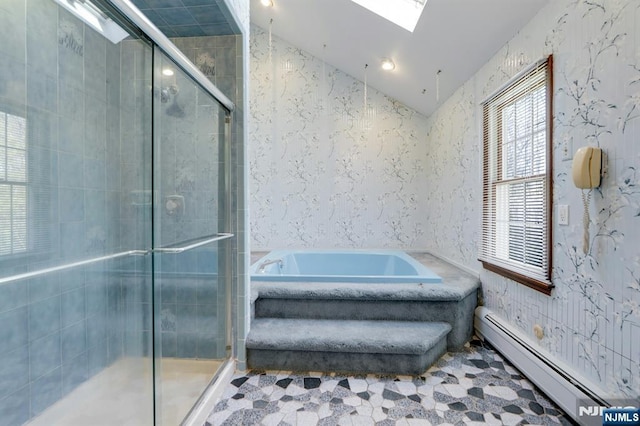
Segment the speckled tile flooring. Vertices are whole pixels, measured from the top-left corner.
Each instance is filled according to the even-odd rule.
[[[468,425],[484,423],[500,425],[535,424],[549,425],[572,424],[571,420],[563,413],[513,367],[497,353],[477,340],[473,340],[461,353],[447,353],[423,375],[414,377],[406,376],[359,375],[349,376],[336,374],[259,371],[252,371],[246,374],[236,374],[207,420],[206,426],[244,425],[422,425],[439,424]]]

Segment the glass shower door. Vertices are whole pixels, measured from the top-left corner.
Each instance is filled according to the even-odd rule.
[[[155,327],[156,371],[156,424],[177,425],[188,415],[222,363],[230,355],[227,337],[228,320],[226,248],[230,235],[226,234],[228,214],[226,166],[226,110],[157,48],[154,54],[154,191],[157,200],[154,219],[154,267],[156,323]]]
[[[46,0],[10,0],[0,2],[0,109],[0,425],[88,425],[108,424],[150,425],[154,422],[152,330],[151,169],[152,48],[148,42],[123,30],[119,39],[106,37],[69,10],[71,3]],[[74,2],[77,9],[97,18],[99,7],[88,2]]]

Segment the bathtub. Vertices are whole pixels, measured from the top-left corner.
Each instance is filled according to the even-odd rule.
[[[451,351],[461,350],[473,334],[473,316],[477,301],[477,293],[480,283],[477,275],[472,275],[439,258],[427,253],[414,253],[410,256],[401,251],[273,251],[253,263],[251,269],[251,318],[324,319],[339,320],[404,321],[445,322],[450,324],[452,328],[447,337],[447,348]]]
[[[250,271],[252,281],[291,282],[380,283],[422,283],[437,284],[442,282],[441,277],[402,251],[331,251],[305,250],[271,252],[253,264]]]

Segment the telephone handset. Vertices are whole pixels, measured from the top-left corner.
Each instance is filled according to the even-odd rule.
[[[602,155],[602,151],[600,148],[588,147],[581,147],[575,153],[572,166],[572,172],[574,184],[577,188],[586,189],[595,188],[600,186]]]
[[[586,195],[583,190],[582,197],[584,206],[583,223],[583,251],[585,255],[589,253],[589,226],[590,222],[589,211],[589,203],[591,196],[591,189],[600,186],[601,179],[602,157],[602,151],[600,148],[588,147],[581,147],[575,153],[572,166],[572,174],[574,183],[577,188],[584,189],[589,189]]]

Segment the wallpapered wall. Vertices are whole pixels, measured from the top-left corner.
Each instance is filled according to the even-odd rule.
[[[420,240],[426,228],[424,204],[420,195],[424,182],[427,159],[425,142],[426,118],[369,87],[365,114],[364,84],[307,53],[288,44],[274,36],[270,46],[268,33],[252,25],[251,38],[250,148],[251,222],[252,250],[297,247],[325,248],[378,247],[408,248],[421,246]]]
[[[603,0],[585,1],[563,0],[551,2],[430,118],[427,138],[430,149],[423,197],[438,208],[425,211],[429,227],[425,229],[429,249],[471,267],[479,268],[475,260],[481,207],[480,101],[528,64],[551,53],[554,57],[554,204],[570,205],[570,226],[554,225],[553,262],[553,281],[557,285],[550,298],[487,271],[481,272],[485,304],[531,337],[533,324],[542,324],[545,334],[541,345],[613,394],[640,396],[640,185],[640,28],[640,2]],[[608,171],[600,189],[593,192],[591,204],[590,251],[586,256],[582,252],[582,204],[580,191],[574,187],[571,178],[571,163],[564,154],[585,145],[602,147],[608,155]],[[447,204],[450,193],[456,202]]]
[[[252,250],[291,247],[389,247],[427,249],[470,269],[482,270],[476,259],[481,209],[481,110],[478,103],[525,66],[553,52],[554,58],[554,204],[570,205],[570,226],[554,225],[553,280],[556,286],[551,298],[489,272],[481,271],[485,304],[533,339],[532,325],[544,326],[542,346],[614,395],[640,395],[640,118],[640,3],[636,0],[560,0],[551,2],[428,119],[369,88],[368,115],[363,114],[363,83],[274,37],[269,50],[269,36],[261,28],[251,27],[251,140],[250,145]],[[573,186],[570,176],[571,161],[564,154],[585,145],[602,147],[608,155],[608,173],[591,200],[591,249],[586,257],[582,252],[582,204],[580,191]]]

